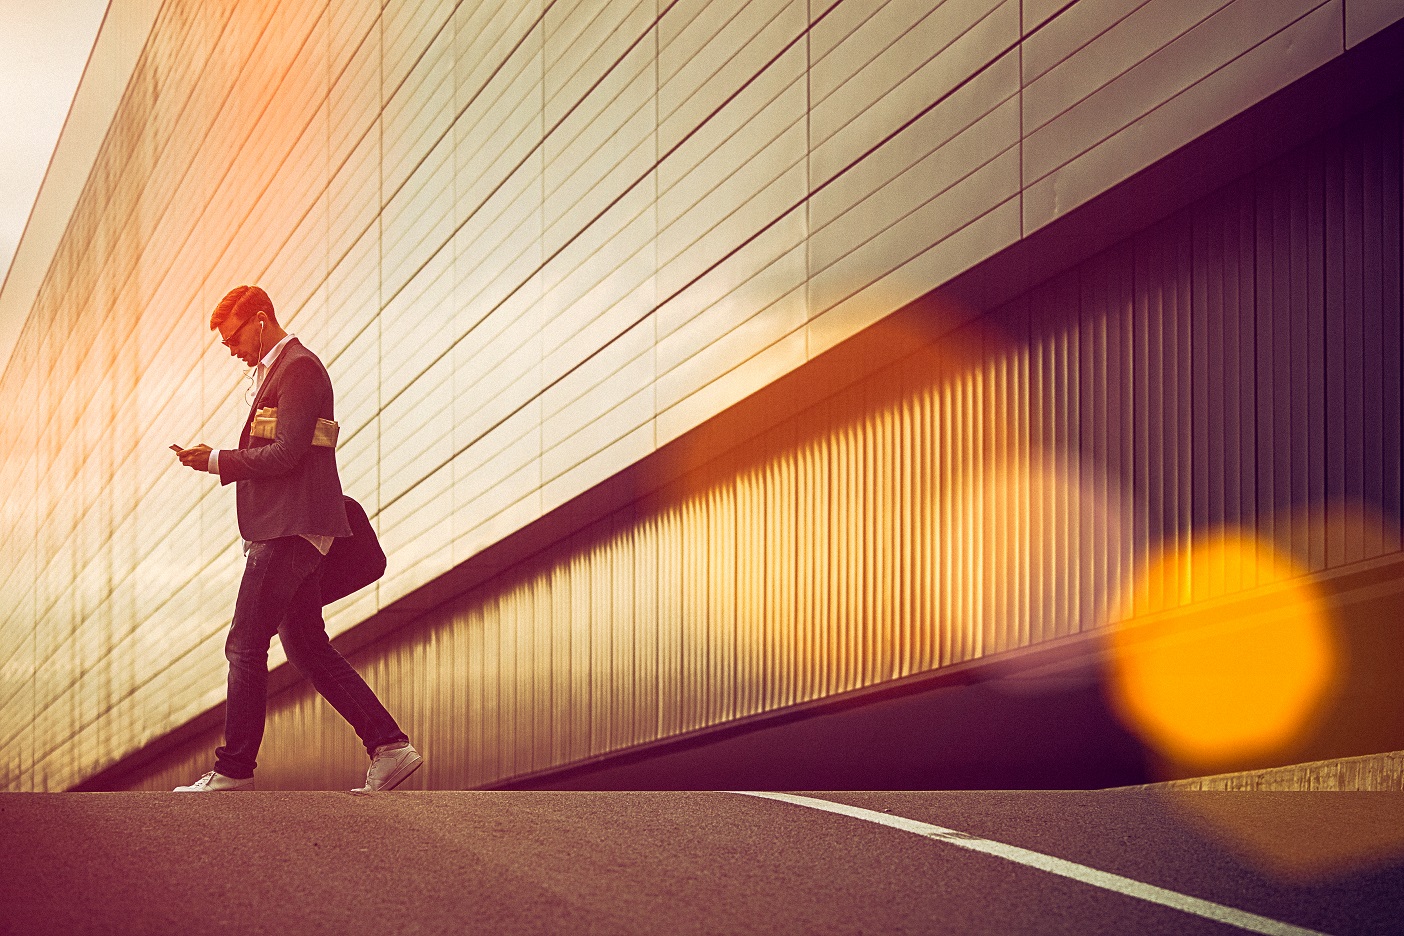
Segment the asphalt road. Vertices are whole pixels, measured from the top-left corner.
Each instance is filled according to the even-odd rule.
[[[1110,934],[1231,933],[1242,929],[953,843],[804,805],[726,793],[404,792],[357,799],[345,793],[257,793],[194,795],[154,793],[0,794],[0,933],[316,933],[688,933],[731,934],[1028,933]],[[1132,793],[1112,792],[818,793],[809,796],[956,830],[962,842],[989,840],[1296,926],[1332,934],[1404,932],[1404,793]]]

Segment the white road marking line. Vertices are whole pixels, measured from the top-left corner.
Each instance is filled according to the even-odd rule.
[[[864,808],[815,798],[775,792],[733,791],[742,795],[766,798],[864,820],[998,857],[1108,890],[1220,922],[1253,932],[1278,936],[1326,936],[1319,932],[1145,883],[1023,848],[981,838],[931,824]]]

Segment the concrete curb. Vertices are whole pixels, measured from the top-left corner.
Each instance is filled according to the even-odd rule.
[[[1356,757],[1333,759],[1274,768],[1217,775],[1121,788],[1127,790],[1271,791],[1404,791],[1404,750]]]

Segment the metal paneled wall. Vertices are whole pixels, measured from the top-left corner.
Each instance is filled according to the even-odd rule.
[[[1317,574],[1401,550],[1401,240],[1404,104],[1397,101],[1358,125],[1315,142],[939,341],[901,365],[831,397],[757,442],[697,468],[687,479],[575,536],[415,626],[361,652],[356,662],[430,755],[420,783],[436,788],[477,786],[1152,612],[1256,587],[1250,569],[1198,564],[1150,563],[1158,549],[1182,550],[1228,526],[1258,537]],[[334,787],[355,777],[364,761],[353,735],[315,694],[303,686],[278,699],[271,716],[261,780],[269,786]],[[173,755],[132,784],[159,790],[206,768],[211,738]],[[1395,523],[1375,525],[1331,506],[1354,502]],[[1134,605],[1118,600],[1123,584],[1151,576]]]
[[[1,416],[5,567],[0,570],[0,783],[9,788],[64,788],[218,704],[224,689],[222,645],[239,573],[232,496],[175,468],[168,443],[228,445],[245,412],[242,388],[203,325],[210,309],[233,284],[256,281],[269,290],[286,324],[327,362],[337,391],[342,482],[373,514],[393,569],[380,585],[333,608],[330,629],[340,633],[956,275],[1036,230],[1404,15],[1361,0],[1153,0],[1135,5],[1104,0],[532,0],[508,4],[470,0],[165,0],[71,218],[47,222],[65,228],[0,382],[13,407]],[[870,614],[910,614],[892,559],[882,560],[883,595],[862,595],[839,573],[793,593],[870,642]],[[1032,452],[1034,443],[981,427],[987,406],[1014,406],[1011,386],[989,379],[957,388],[941,419],[968,421],[985,444]],[[758,601],[731,579],[708,580],[708,602]],[[871,473],[863,435],[852,435],[842,456]],[[1004,366],[1043,374],[1053,361],[1015,356]],[[716,556],[687,554],[688,575],[709,575]],[[962,654],[996,638],[941,637]],[[852,540],[838,556],[860,556],[874,543]],[[932,568],[971,569],[942,553]]]

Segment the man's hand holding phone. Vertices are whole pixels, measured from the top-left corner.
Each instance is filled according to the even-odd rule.
[[[203,443],[188,449],[184,449],[177,445],[173,444],[168,447],[176,453],[182,464],[195,470],[203,472],[208,470],[209,456],[211,448]]]

